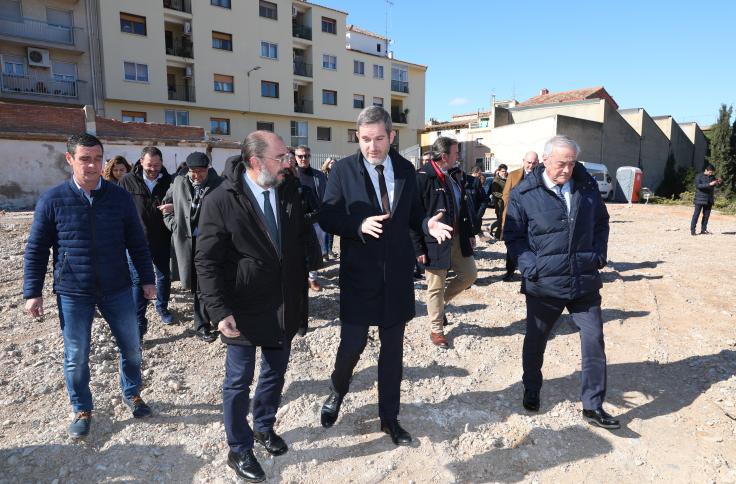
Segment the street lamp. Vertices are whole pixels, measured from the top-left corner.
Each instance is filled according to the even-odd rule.
[[[251,108],[250,86],[250,80],[249,80],[251,72],[255,71],[260,69],[262,67],[257,65],[250,69],[246,72],[247,80],[247,84],[248,106],[248,112],[250,112]]]

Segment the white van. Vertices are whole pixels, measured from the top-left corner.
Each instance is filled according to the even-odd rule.
[[[603,164],[580,161],[578,162],[585,167],[588,172],[597,182],[601,195],[604,200],[612,200],[614,195],[614,187],[612,178],[609,174],[607,166]]]

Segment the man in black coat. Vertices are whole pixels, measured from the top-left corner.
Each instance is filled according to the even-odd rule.
[[[155,271],[157,295],[155,306],[163,324],[173,324],[173,317],[168,309],[171,283],[170,266],[171,244],[171,234],[163,219],[163,213],[173,207],[169,204],[164,204],[163,201],[173,179],[163,165],[162,152],[155,146],[145,146],[142,151],[140,159],[129,173],[122,178],[120,186],[130,192],[144,229]],[[143,290],[139,275],[130,258],[129,267],[131,275],[133,296],[138,322],[141,340],[147,331],[148,323],[146,316],[148,300],[143,297]]]
[[[240,477],[253,481],[265,478],[263,470],[253,454],[254,438],[272,455],[280,455],[288,450],[286,443],[273,430],[291,347],[291,341],[299,328],[304,306],[304,286],[307,275],[306,255],[311,227],[305,221],[296,179],[288,173],[289,156],[283,141],[274,133],[256,130],[245,138],[241,157],[232,157],[227,160],[222,183],[203,201],[195,259],[201,294],[212,321],[216,321],[227,349],[223,390],[224,423],[229,446],[228,463]],[[261,369],[253,401],[253,430],[248,426],[249,392],[255,369],[256,349],[261,346]]]
[[[439,137],[432,146],[433,159],[421,167],[417,173],[417,184],[423,210],[428,214],[442,213],[443,217],[442,221],[455,229],[450,240],[439,243],[432,237],[424,237],[423,232],[411,231],[417,261],[425,266],[427,282],[427,309],[431,326],[430,339],[438,348],[447,349],[449,345],[444,333],[444,327],[448,322],[445,313],[445,305],[460,293],[470,287],[477,278],[477,270],[473,254],[475,242],[474,236],[478,233],[480,226],[474,224],[475,210],[469,201],[470,195],[465,189],[467,183],[462,180],[464,173],[459,170],[454,174],[458,157],[458,141],[448,137]],[[447,276],[450,268],[455,275],[448,280]]]
[[[603,283],[598,270],[606,265],[609,228],[609,216],[594,179],[576,161],[580,151],[578,144],[570,138],[560,135],[552,138],[546,143],[543,157],[544,165],[536,168],[511,192],[504,225],[504,239],[511,257],[517,261],[522,275],[521,291],[526,295],[527,323],[523,349],[523,406],[530,411],[539,411],[543,358],[549,334],[565,307],[580,330],[582,360],[582,388],[583,416],[589,423],[606,428],[618,428],[620,423],[602,408],[606,390],[606,371],[600,289]]]
[[[696,175],[694,182],[695,188],[694,206],[695,206],[690,228],[691,235],[696,235],[696,227],[701,211],[703,215],[701,222],[701,234],[712,234],[707,230],[707,226],[714,199],[714,195],[715,187],[721,184],[721,180],[714,177],[715,167],[711,164],[707,164],[703,173]]]
[[[331,427],[337,419],[343,398],[348,392],[353,370],[366,344],[369,326],[378,326],[381,345],[378,366],[379,413],[382,431],[389,434],[396,445],[408,445],[413,439],[398,423],[404,334],[405,324],[416,315],[413,286],[414,252],[409,233],[410,228],[419,231],[424,227],[425,232],[441,241],[449,238],[452,228],[439,222],[442,213],[426,220],[418,196],[415,171],[411,163],[389,148],[394,138],[390,115],[381,107],[373,106],[365,109],[358,115],[357,128],[360,152],[336,162],[331,172],[319,220],[324,231],[341,236],[340,297],[341,338],[331,379],[331,391],[321,410],[321,422],[324,427]]]

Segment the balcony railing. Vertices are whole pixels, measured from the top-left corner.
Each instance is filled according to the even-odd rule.
[[[173,44],[166,46],[166,54],[171,55],[178,56],[188,58],[193,58],[193,45],[191,41],[182,37],[181,39],[174,39]]]
[[[74,36],[74,28],[67,26],[54,25],[43,21],[21,17],[16,17],[0,16],[0,34],[29,39],[72,45],[75,43]]]
[[[294,75],[297,75],[305,77],[312,77],[312,64],[303,62],[293,61],[293,71]]]
[[[312,40],[312,28],[302,24],[292,23],[292,29],[293,37],[295,37],[308,40]]]
[[[391,114],[391,118],[393,123],[401,123],[406,124],[408,116],[405,113],[401,112],[392,112]]]
[[[409,93],[409,85],[408,81],[391,80],[391,90],[397,92],[405,93]]]
[[[304,113],[313,114],[313,100],[299,100],[294,102],[294,111],[298,113]]]
[[[180,12],[191,13],[191,5],[190,0],[163,0],[163,4],[164,8],[180,11]]]
[[[21,76],[6,74],[2,74],[2,91],[12,93],[34,95],[71,98],[75,98],[78,96],[77,81],[71,80],[56,80],[48,77],[26,76]]]
[[[176,84],[168,86],[168,99],[178,101],[195,102],[195,87],[193,81],[192,83]]]

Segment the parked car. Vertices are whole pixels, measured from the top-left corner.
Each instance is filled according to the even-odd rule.
[[[613,180],[609,173],[607,166],[603,164],[582,161],[578,161],[584,166],[588,172],[597,182],[602,198],[609,201],[613,200],[614,194],[614,185]]]

